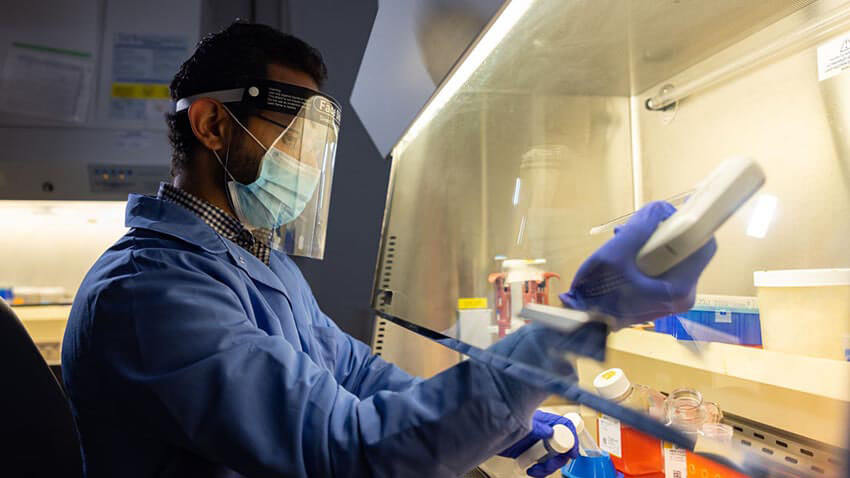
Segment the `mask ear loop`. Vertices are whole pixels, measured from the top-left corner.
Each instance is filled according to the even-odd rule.
[[[226,105],[222,104],[225,109],[230,115],[233,119],[254,141],[258,143],[264,151],[268,151],[268,148],[264,146],[262,142],[261,142],[251,133],[249,129],[244,126],[238,119],[230,110]],[[284,133],[281,133],[281,137],[282,135]]]
[[[232,132],[231,134],[231,139],[228,144],[226,151],[225,161],[223,163],[219,155],[216,150],[211,150],[222,167],[225,173],[224,178],[225,186],[229,177],[231,181],[237,181],[232,175],[227,168],[227,164],[229,160],[230,143],[232,140]]]
[[[228,185],[228,176],[231,181],[237,181],[228,170],[227,165],[229,161],[229,153],[232,142],[232,129],[229,136],[228,146],[226,150],[224,163],[223,164],[217,152],[213,150],[214,154],[224,170],[225,174],[223,177],[223,181],[225,190],[225,195],[232,211],[236,212],[236,208],[233,200],[231,196],[230,189]]]
[[[222,104],[224,108],[235,122],[267,153],[270,149],[267,147],[253,135],[249,129],[245,127],[242,123],[231,111],[226,105]],[[282,131],[272,143],[273,147],[289,130],[292,126],[292,123]],[[262,163],[263,159],[261,159],[260,168]],[[232,131],[231,136],[232,138]]]
[[[230,173],[227,167],[229,160],[229,153],[232,142],[232,129],[231,131],[225,155],[225,160],[223,163],[220,156],[216,150],[210,150],[214,155],[224,171],[223,182],[224,184],[225,194],[228,204],[232,211],[236,211],[234,203],[230,195],[228,184],[228,176],[232,181],[236,181],[235,177]],[[222,105],[234,119],[236,119],[226,106]],[[192,105],[188,106],[190,110]]]

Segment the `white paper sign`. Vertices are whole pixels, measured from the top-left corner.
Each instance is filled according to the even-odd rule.
[[[188,57],[190,44],[189,37],[185,35],[174,35],[126,33],[117,32],[113,34],[112,77],[110,108],[109,114],[111,119],[126,120],[162,120],[166,113],[173,111],[168,85],[184,60]]]
[[[90,53],[14,42],[10,47],[0,78],[0,109],[7,112],[50,119],[80,123],[85,121],[93,87],[92,79],[93,69]]]
[[[620,421],[614,418],[602,414],[598,419],[599,445],[601,449],[616,457],[622,457],[622,442]]]
[[[819,46],[817,50],[818,66],[818,77],[819,81],[823,81],[841,73],[850,67],[850,35],[844,35]]]

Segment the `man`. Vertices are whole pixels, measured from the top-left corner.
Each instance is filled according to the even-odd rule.
[[[341,331],[318,307],[310,289],[287,253],[320,256],[340,110],[334,99],[318,92],[327,72],[318,52],[297,39],[261,25],[236,24],[205,39],[177,74],[170,88],[177,110],[168,120],[173,148],[173,184],[162,184],[157,197],[130,195],[127,206],[127,234],[102,255],[85,278],[74,302],[63,346],[63,374],[78,423],[88,477],[361,476],[457,476],[499,452],[514,458],[565,420],[535,411],[547,394],[491,367],[468,360],[426,381],[412,376],[370,354],[369,348]],[[643,210],[585,265],[564,300],[573,307],[597,308],[633,321],[626,298],[645,297],[641,310],[656,314],[687,309],[692,303],[696,280],[714,252],[713,242],[662,280],[635,276],[633,261],[638,248],[673,208],[659,203]],[[571,372],[568,364],[549,352],[567,349],[568,337],[529,325],[498,343],[492,351],[563,375]],[[535,465],[528,474],[544,477],[575,455],[575,450]]]

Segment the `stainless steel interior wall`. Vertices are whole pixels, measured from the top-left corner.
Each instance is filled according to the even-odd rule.
[[[726,156],[737,153],[754,154],[768,169],[768,186],[791,200],[785,221],[776,227],[771,245],[742,243],[739,237],[752,209],[745,210],[720,234],[721,252],[704,279],[701,293],[753,295],[752,270],[757,267],[826,267],[849,254],[840,241],[849,234],[847,145],[844,138],[846,77],[818,83],[814,47],[683,101],[676,115],[645,111],[642,100],[671,78],[740,40],[744,43],[771,23],[796,12],[801,18],[837,2],[750,2],[719,2],[703,13],[697,3],[650,2],[649,9],[619,17],[615,14],[599,25],[609,29],[620,18],[624,43],[601,52],[601,61],[628,60],[632,84],[593,82],[592,69],[571,69],[575,57],[548,61],[523,48],[497,51],[505,63],[488,64],[489,76],[481,74],[480,86],[455,97],[394,162],[381,265],[375,287],[392,291],[392,303],[375,302],[392,314],[451,334],[457,318],[457,297],[489,297],[493,301],[486,274],[498,271],[497,254],[513,258],[547,258],[546,269],[562,274],[563,282],[555,283],[551,296],[566,289],[578,265],[605,237],[588,237],[588,230],[634,208],[633,198],[660,199],[688,190]],[[404,329],[379,321],[382,354],[416,374],[431,375],[457,360],[456,354],[428,344]],[[526,174],[520,165],[535,147],[563,147],[559,165],[545,175],[563,185],[554,197],[525,214],[510,204],[516,180]],[[704,23],[681,33],[692,40],[670,50],[664,58],[648,54],[671,43],[654,31],[676,31],[699,18]],[[600,3],[580,2],[570,4],[575,13],[602,20]],[[505,42],[532,43],[532,27],[510,33]],[[571,55],[582,55],[581,38],[561,38]],[[644,186],[634,195],[632,176],[633,159],[643,166],[636,179]],[[622,56],[625,47],[637,47],[647,54]],[[720,21],[735,12],[735,29]],[[531,13],[530,25],[546,21]],[[390,237],[393,241],[391,262],[387,262]],[[591,34],[575,20],[576,31]],[[540,26],[544,44],[549,31]],[[817,162],[816,173],[804,173]],[[524,216],[524,238],[518,238]],[[796,235],[794,241],[775,240]],[[500,88],[486,89],[494,81]],[[589,88],[597,94],[581,94]]]
[[[483,95],[458,99],[459,106],[447,110],[394,163],[391,204],[385,231],[385,247],[378,288],[392,290],[392,303],[381,305],[386,311],[416,323],[451,334],[455,331],[458,297],[485,297],[493,304],[492,286],[487,280],[489,274],[501,270],[496,256],[515,258],[546,258],[546,269],[561,274],[564,280],[554,282],[551,299],[557,301],[556,294],[569,288],[567,282],[582,261],[604,239],[586,236],[592,225],[629,211],[632,206],[629,115],[627,98],[514,95]],[[412,372],[428,376],[457,361],[457,354],[429,346],[405,330],[389,325],[384,343],[385,355]],[[555,158],[543,165],[530,164],[529,158],[541,150],[556,150]],[[517,178],[526,183],[527,190],[514,200]],[[393,257],[389,259],[386,240],[393,241]]]

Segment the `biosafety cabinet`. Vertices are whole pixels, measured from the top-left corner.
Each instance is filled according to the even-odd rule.
[[[846,447],[850,393],[850,72],[850,2],[835,0],[515,0],[506,2],[451,71],[391,151],[392,169],[375,290],[376,327],[373,345],[377,352],[413,373],[429,376],[465,358],[457,350],[482,350],[526,324],[516,311],[529,303],[559,304],[558,293],[566,292],[581,262],[613,236],[613,230],[643,204],[660,199],[682,206],[699,183],[727,157],[751,157],[763,169],[767,182],[715,233],[719,250],[700,280],[693,310],[614,332],[607,337],[604,363],[578,356],[575,376],[561,378],[594,393],[593,379],[606,368],[620,367],[631,380],[670,396],[676,389],[692,389],[721,409],[736,448],[782,466],[786,473],[808,476],[839,476]],[[583,406],[581,413],[594,418],[595,412]]]

